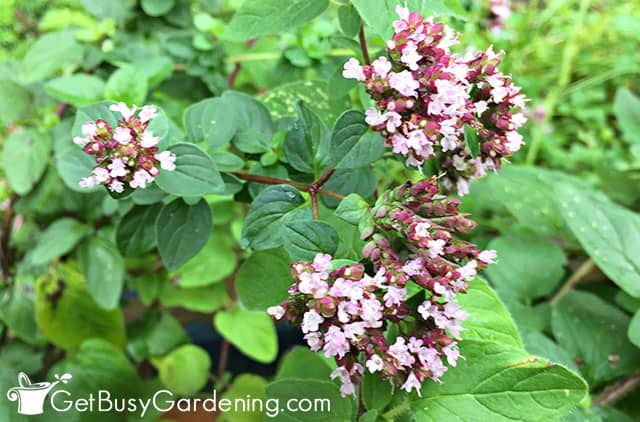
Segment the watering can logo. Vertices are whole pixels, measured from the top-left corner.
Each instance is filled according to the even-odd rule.
[[[7,393],[7,397],[9,401],[18,401],[18,413],[24,415],[38,415],[43,413],[43,408],[44,402],[48,394],[54,387],[60,383],[66,384],[73,376],[67,373],[60,376],[55,374],[56,381],[52,382],[43,382],[32,384],[28,376],[21,371],[18,376],[18,380],[19,386],[10,389]]]

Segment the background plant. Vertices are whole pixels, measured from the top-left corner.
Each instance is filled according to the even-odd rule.
[[[359,260],[362,247],[357,224],[379,193],[421,176],[384,150],[380,137],[364,129],[346,141],[336,136],[336,121],[345,110],[370,108],[368,94],[341,75],[348,57],[379,56],[392,31],[396,2],[385,1],[162,1],[13,1],[0,5],[0,102],[3,220],[0,243],[3,280],[0,385],[6,390],[14,385],[19,370],[38,380],[66,371],[74,376],[67,389],[78,395],[104,387],[123,397],[144,396],[164,386],[184,396],[207,395],[213,386],[227,397],[331,397],[334,420],[447,420],[453,418],[491,420],[633,420],[638,419],[640,306],[637,134],[639,103],[636,93],[640,12],[627,2],[585,0],[516,4],[500,31],[492,30],[490,6],[486,2],[408,1],[409,9],[435,13],[464,35],[462,47],[506,49],[502,67],[531,99],[523,149],[499,173],[474,182],[461,206],[480,224],[467,240],[498,251],[499,261],[486,271],[489,284],[476,278],[461,302],[468,314],[460,346],[465,359],[443,377],[444,383],[425,386],[421,398],[396,391],[367,375],[358,399],[340,398],[339,383],[330,382],[331,364],[302,346],[289,350],[293,333],[273,323],[264,310],[284,300],[292,280],[288,265],[323,252],[342,260]],[[95,165],[72,140],[84,122],[109,115],[108,101],[157,105],[160,110],[154,132],[163,147],[176,153],[176,171],[121,200],[111,197],[102,186],[87,192],[77,185]],[[1,401],[1,420],[21,420],[10,402]],[[114,415],[76,414],[62,420],[113,420]],[[219,420],[262,420],[262,415],[226,415]],[[225,339],[214,350],[215,332]]]

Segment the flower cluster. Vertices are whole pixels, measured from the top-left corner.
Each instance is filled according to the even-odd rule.
[[[110,127],[109,123],[102,119],[87,122],[82,125],[82,131],[83,137],[74,137],[73,142],[82,147],[85,153],[95,156],[96,166],[93,170],[91,175],[82,179],[79,184],[82,188],[90,188],[98,184],[104,184],[111,192],[122,193],[128,185],[131,188],[146,188],[160,172],[159,167],[164,170],[171,171],[175,170],[175,154],[169,151],[158,152],[157,145],[160,139],[148,127],[153,118],[157,116],[157,108],[152,105],[144,105],[136,115],[137,108],[134,104],[131,109],[124,103],[110,105],[111,110],[120,113],[122,117],[115,128]]]
[[[407,165],[421,167],[425,160],[435,157],[438,170],[446,173],[443,183],[447,189],[457,188],[458,195],[468,194],[468,182],[500,167],[501,159],[519,150],[524,141],[516,130],[525,123],[525,98],[507,75],[502,74],[498,69],[500,58],[491,48],[485,51],[467,53],[464,57],[451,52],[450,47],[458,42],[456,36],[450,28],[429,18],[425,19],[417,12],[410,13],[407,8],[397,7],[401,19],[394,22],[395,34],[387,43],[387,56],[378,57],[371,65],[361,65],[355,57],[345,63],[343,77],[356,79],[364,84],[376,106],[366,111],[366,122],[384,136],[387,144],[394,152],[405,156]],[[476,134],[477,143],[471,146],[465,137],[465,127]]]
[[[369,240],[362,253],[372,266],[374,275],[368,275],[362,262],[333,269],[330,255],[318,254],[312,263],[297,262],[291,268],[295,282],[289,289],[289,300],[267,310],[271,316],[300,325],[310,348],[336,360],[338,367],[330,376],[341,379],[341,395],[355,394],[355,389],[366,369],[408,392],[416,389],[419,395],[424,379],[438,380],[447,370],[447,365],[455,366],[460,355],[457,344],[462,328],[461,323],[467,316],[455,299],[457,294],[467,291],[469,281],[495,259],[495,251],[478,251],[474,244],[455,238],[456,234],[467,232],[476,225],[458,210],[459,201],[440,196],[435,177],[415,184],[407,183],[381,197],[371,212],[371,226],[361,234]]]

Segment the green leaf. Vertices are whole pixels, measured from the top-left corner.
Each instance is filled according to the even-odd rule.
[[[113,309],[118,305],[122,291],[124,279],[124,260],[113,243],[102,238],[94,237],[88,239],[81,244],[78,250],[78,256],[80,267],[84,274],[87,282],[87,287],[89,292],[96,303],[103,308],[108,310]]]
[[[20,118],[28,109],[31,99],[31,92],[14,81],[8,80],[0,80],[0,124],[5,125],[10,122]]]
[[[157,186],[168,193],[179,196],[200,196],[212,193],[217,193],[223,188],[224,184],[221,177],[212,160],[208,155],[195,145],[184,143],[180,143],[171,146],[167,149],[176,154],[176,159],[175,164],[177,168],[173,171],[160,171],[155,180]]]
[[[59,274],[49,274],[41,278],[36,285],[36,320],[44,336],[57,346],[69,351],[74,351],[88,338],[102,338],[122,349],[126,343],[123,313],[119,308],[109,311],[103,309],[96,304],[87,290],[84,278],[78,271],[67,265],[59,268]]]
[[[378,374],[372,374],[367,371],[362,380],[362,397],[366,410],[382,410],[388,405],[392,398],[392,387],[388,380],[382,380]]]
[[[207,352],[201,348],[191,344],[187,344],[176,349],[167,355],[161,358],[152,358],[151,361],[158,370],[160,380],[164,386],[171,390],[175,394],[187,396],[193,395],[199,392],[207,383],[211,361]]]
[[[325,359],[318,354],[314,353],[307,346],[295,346],[282,357],[275,379],[278,380],[288,378],[313,379],[324,381],[330,379],[331,368]],[[304,368],[304,371],[300,371],[300,368]]]
[[[337,169],[323,186],[324,189],[344,195],[348,195],[352,193],[356,193],[365,198],[370,198],[375,190],[377,181],[376,175],[372,169],[368,167],[359,167],[361,168],[343,169]],[[321,197],[323,203],[330,207],[335,207],[338,205],[341,200],[323,195]]]
[[[361,22],[360,16],[355,8],[351,5],[344,6],[340,6],[337,11],[339,20],[340,28],[344,35],[351,38],[355,37],[358,33],[360,28]]]
[[[300,0],[272,0],[268,2],[257,0],[246,0],[234,15],[225,33],[226,38],[242,41],[253,37],[282,32],[286,32],[303,23],[309,21],[323,12],[328,6],[329,0],[316,0],[312,1]]]
[[[523,330],[523,342],[526,350],[530,353],[547,359],[554,363],[557,363],[565,366],[575,372],[579,373],[578,367],[568,352],[553,341],[544,334],[538,331]]]
[[[361,196],[355,193],[353,193],[348,195],[342,200],[335,211],[336,216],[349,223],[357,226],[362,218],[369,212],[369,205]]]
[[[635,313],[632,319],[628,328],[628,336],[631,342],[636,346],[640,348],[640,310]]]
[[[114,101],[121,101],[130,105],[135,104],[139,105],[144,103],[148,89],[148,83],[145,73],[133,65],[125,65],[114,72],[107,81],[105,92],[105,97]]]
[[[265,142],[270,143],[274,130],[274,126],[269,111],[262,103],[251,96],[240,92],[230,91],[226,91],[221,98],[225,105],[224,113],[222,119],[227,119],[230,114],[235,123],[233,143],[243,152],[252,152],[241,147],[248,144],[251,139],[255,137],[259,137],[264,139],[253,143],[262,146],[259,148],[268,148],[268,145],[260,145]]]
[[[243,168],[245,163],[243,159],[234,154],[230,152],[224,151],[218,151],[211,154],[211,157],[216,166],[219,171],[226,172],[230,172],[240,170]]]
[[[253,400],[266,400],[265,388],[268,384],[266,380],[259,376],[251,374],[241,374],[235,378],[232,384],[222,396],[222,399],[226,399],[233,403],[237,400],[244,401],[248,396]],[[275,411],[267,405],[263,411],[261,406],[257,406],[253,409],[247,409],[247,411],[241,408],[237,409],[232,408],[228,411],[223,413],[217,420],[220,422],[263,422],[265,414],[271,414]]]
[[[640,215],[630,211],[612,202],[602,195],[597,196],[588,190],[575,185],[560,183],[556,187],[561,213],[569,227],[584,249],[606,275],[621,288],[632,296],[640,298],[640,265],[637,258],[640,254]]]
[[[267,91],[261,98],[274,119],[280,119],[284,117],[298,117],[296,105],[298,101],[302,101],[305,105],[316,113],[322,119],[325,124],[332,124],[343,110],[349,107],[348,92],[344,92],[345,95],[330,100],[329,95],[330,91],[328,82],[323,80],[309,80],[292,82],[281,85]],[[340,71],[340,79],[345,80],[342,76]]]
[[[34,129],[16,131],[7,138],[4,143],[3,154],[3,168],[9,184],[14,191],[20,195],[24,195],[31,191],[36,183],[40,180],[48,164],[51,147],[51,139],[48,133],[44,132],[39,132]]]
[[[527,298],[532,299],[548,295],[553,292],[562,280],[565,272],[566,258],[562,249],[556,244],[541,238],[533,237],[511,236],[494,238],[488,245],[488,249],[495,249],[498,254],[498,262],[488,267],[486,272],[492,283],[497,289],[502,290],[517,298]]]
[[[104,98],[105,84],[103,80],[96,76],[83,74],[74,74],[76,75],[64,76],[51,80],[45,84],[45,89],[49,95],[58,100],[67,102],[76,107],[84,107],[100,101]]]
[[[464,128],[464,138],[472,157],[475,158],[478,156],[479,150],[479,141],[477,131],[471,126],[465,123]]]
[[[200,252],[177,271],[172,274],[174,281],[180,286],[186,288],[190,288],[206,286],[221,281],[233,273],[237,259],[231,242],[227,234],[213,232],[207,243]]]
[[[562,366],[550,364],[543,360],[531,356],[521,349],[499,343],[490,343],[466,340],[460,343],[461,352],[465,359],[459,360],[456,368],[450,368],[442,378],[442,385],[428,380],[423,384],[422,398],[412,402],[412,412],[415,419],[423,421],[470,420],[511,421],[515,420],[523,421],[558,420],[570,412],[572,408],[582,400],[586,392],[586,386],[583,380]]]
[[[35,279],[30,276],[16,275],[14,282],[14,288],[10,289],[5,289],[0,296],[0,319],[4,325],[4,329],[10,329],[12,335],[30,344],[37,344],[46,342],[39,331],[35,317]]]
[[[82,4],[89,13],[99,19],[112,18],[118,21],[122,21],[130,15],[132,7],[136,4],[135,0],[111,0],[107,2],[100,0],[81,0]]]
[[[203,100],[188,107],[185,111],[183,117],[183,121],[188,141],[194,143],[207,142],[212,149],[216,149],[229,143],[235,134],[237,129],[234,119],[229,117],[229,105],[226,101],[220,98],[212,98]]]
[[[154,17],[158,17],[166,14],[173,8],[175,4],[175,0],[141,0],[140,4],[144,12],[148,15]]]
[[[211,211],[206,201],[202,199],[195,205],[189,206],[182,199],[177,199],[164,207],[158,216],[156,222],[156,236],[159,253],[167,269],[174,270],[180,267],[199,252],[205,245],[211,233],[212,225]]]
[[[390,39],[393,33],[393,28],[392,23],[400,18],[396,12],[396,6],[402,6],[406,5],[410,11],[416,11],[421,13],[425,16],[430,16],[436,13],[441,16],[452,15],[459,17],[458,12],[448,5],[451,3],[456,4],[447,0],[352,0],[352,3],[355,7],[364,21],[375,30],[375,32],[385,40]]]
[[[631,372],[640,365],[640,350],[633,346],[624,335],[613,335],[626,332],[631,319],[623,312],[594,295],[590,293],[579,291],[571,291],[552,307],[552,325],[553,333],[559,345],[565,349],[574,360],[578,358],[583,362],[580,366],[580,370],[590,384],[604,383]],[[612,360],[612,355],[617,358]]]
[[[249,247],[260,250],[276,248],[283,244],[281,235],[283,228],[283,220],[290,213],[296,210],[299,206],[303,204],[304,200],[298,190],[288,185],[276,185],[264,189],[254,200],[246,216],[242,232],[242,241],[243,247]]]
[[[25,83],[32,83],[41,81],[52,75],[63,67],[72,65],[80,62],[83,55],[83,47],[76,42],[72,32],[63,31],[44,34],[28,50],[22,62],[20,74],[20,79]]]
[[[221,311],[215,314],[214,321],[215,326],[222,336],[226,339],[245,355],[259,362],[266,363],[270,363],[277,357],[278,345],[275,328],[272,319],[264,312],[251,312],[239,309],[232,311]]]
[[[178,307],[187,309],[195,312],[206,313],[214,312],[224,305],[231,302],[228,296],[223,283],[219,283],[207,286],[196,288],[183,288],[179,286],[175,286],[169,282],[163,285],[159,294],[160,302],[167,307]]]
[[[559,207],[553,187],[560,180],[570,180],[570,177],[562,173],[543,169],[539,167],[533,167],[518,165],[512,165],[503,167],[498,174],[490,175],[485,179],[490,187],[491,194],[482,201],[495,205],[502,205],[514,216],[519,224],[537,233],[552,236],[556,236],[565,231]],[[524,196],[522,192],[528,192]]]
[[[240,303],[247,309],[253,311],[265,311],[268,307],[277,305],[288,297],[287,289],[293,283],[289,268],[290,258],[283,248],[253,252],[240,267],[236,276],[235,283]]]
[[[54,381],[54,374],[70,373],[73,378],[61,388],[69,392],[69,396],[65,394],[60,394],[53,398],[56,402],[58,408],[65,408],[69,400],[82,397],[87,398],[91,394],[96,395],[98,389],[108,391],[112,398],[118,398],[118,402],[124,399],[141,397],[142,382],[138,376],[135,369],[123,352],[112,344],[101,339],[86,339],[75,353],[68,354],[66,358],[55,364],[48,373],[47,380]],[[93,420],[108,421],[117,420],[121,414],[114,411],[110,412],[99,412],[86,413],[76,412],[73,408],[63,414],[62,419],[54,419],[57,412],[45,408],[46,420],[75,421]],[[52,398],[51,394],[48,399]]]
[[[472,340],[496,343],[522,348],[522,343],[516,327],[509,313],[500,300],[484,280],[477,278],[470,282],[470,287],[467,293],[459,296],[458,301],[470,316],[463,324],[465,330],[462,335],[464,340]]]
[[[302,172],[311,174],[318,173],[320,165],[326,152],[326,146],[328,138],[328,130],[317,114],[304,105],[302,102],[298,102],[297,106],[299,117],[294,127],[287,133],[284,144],[284,153],[290,165],[297,170]]]
[[[125,256],[138,256],[146,253],[153,249],[156,245],[155,221],[164,205],[160,204],[155,204],[150,206],[135,206],[128,211],[121,219],[116,229],[116,243],[120,252]]]
[[[625,140],[630,143],[636,143],[640,142],[640,99],[628,89],[624,87],[620,87],[616,92],[614,101],[613,110],[617,120],[618,125],[622,132]]]
[[[278,399],[280,403],[287,403],[288,400],[309,400],[318,404],[311,411],[303,413],[299,412],[294,412],[284,409],[277,417],[272,419],[275,421],[289,421],[304,422],[325,421],[329,420],[334,421],[350,421],[354,405],[352,400],[342,398],[336,385],[331,382],[327,381],[292,378],[285,378],[273,382],[267,386],[266,391],[268,397]]]
[[[70,218],[63,218],[56,221],[52,224],[43,232],[34,249],[30,250],[28,254],[28,260],[30,264],[35,266],[47,264],[51,261],[64,255],[71,251],[82,238],[89,233],[90,227]]]
[[[282,236],[285,248],[294,262],[299,260],[310,261],[319,253],[325,253],[333,255],[337,249],[338,245],[338,234],[334,228],[326,222],[314,220],[299,220],[295,221],[284,221]]]
[[[336,168],[354,168],[367,166],[381,157],[384,153],[385,149],[382,137],[377,132],[368,132],[369,126],[365,121],[364,114],[357,110],[347,110],[338,119],[336,123],[331,137],[329,165]]]
[[[127,353],[132,356],[136,362],[140,362],[152,356],[163,356],[179,346],[190,342],[190,339],[178,320],[173,317],[169,312],[161,312],[148,312],[143,318],[128,324],[127,329],[128,340],[127,349]]]

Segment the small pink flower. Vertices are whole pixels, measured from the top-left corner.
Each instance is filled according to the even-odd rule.
[[[131,132],[129,128],[121,127],[117,127],[114,132],[113,139],[119,143],[119,144],[126,145],[132,140],[132,137]]]
[[[363,68],[360,64],[358,60],[354,58],[350,58],[344,65],[343,69],[344,69],[342,74],[344,78],[351,79],[357,79],[358,81],[362,81],[366,79]]]
[[[402,95],[406,97],[417,97],[417,90],[420,86],[419,82],[414,79],[412,73],[409,71],[405,70],[398,73],[391,72],[388,77],[390,86]]]
[[[142,133],[141,138],[140,145],[144,148],[149,148],[157,145],[160,139],[159,137],[155,137],[153,136],[153,132],[149,130],[147,130]]]
[[[127,121],[131,119],[135,113],[137,109],[137,105],[132,105],[131,109],[123,102],[121,102],[117,104],[113,104],[109,107],[111,111],[119,112],[122,116]]]
[[[108,181],[110,176],[108,170],[104,168],[100,167],[96,167],[95,169],[94,167],[93,174],[94,178],[97,183],[102,183]]]
[[[143,124],[144,123],[145,123],[157,116],[157,108],[153,105],[146,105],[144,106],[143,106],[138,116]]]
[[[96,181],[94,177],[93,176],[89,176],[89,177],[82,178],[79,183],[79,186],[82,188],[91,188],[95,186],[96,185]]]
[[[309,310],[304,314],[303,321],[301,326],[303,333],[306,333],[318,331],[319,326],[324,320],[324,318],[314,310]]]
[[[285,309],[281,306],[272,306],[267,309],[267,313],[271,316],[275,318],[277,320],[281,319],[284,315],[285,313]]]
[[[118,180],[114,178],[108,186],[108,189],[113,192],[120,193],[124,192],[124,184]]]
[[[418,379],[413,371],[412,371],[407,378],[407,379],[401,388],[405,391],[409,393],[414,389],[415,389],[417,393],[421,398],[421,389],[422,385]]]
[[[169,171],[174,171],[176,168],[175,162],[176,160],[176,155],[168,150],[154,155],[154,156],[160,163],[162,169]]]
[[[372,373],[380,371],[384,368],[384,363],[383,359],[379,356],[374,354],[367,360],[366,365],[366,366],[370,373]]]
[[[392,67],[391,62],[384,56],[382,56],[377,59],[373,61],[372,65],[375,72],[380,78],[385,79]]]

